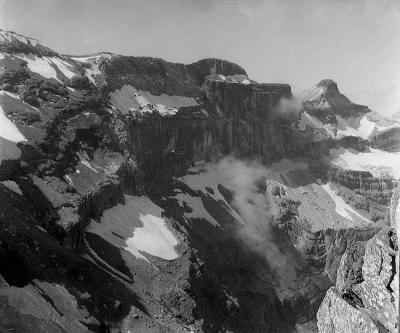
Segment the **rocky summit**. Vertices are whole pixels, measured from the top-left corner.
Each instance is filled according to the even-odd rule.
[[[251,79],[243,68],[226,60],[206,59],[190,64],[171,63],[158,58],[125,56],[109,53],[80,56],[62,55],[42,45],[36,40],[12,32],[0,30],[0,332],[291,332],[398,332],[398,246],[399,194],[398,189],[400,157],[399,123],[352,101],[342,94],[334,81],[325,79],[299,97],[293,96],[290,85],[282,83],[259,83]]]

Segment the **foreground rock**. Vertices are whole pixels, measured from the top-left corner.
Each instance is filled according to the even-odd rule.
[[[400,219],[399,210],[399,190],[397,189],[393,199],[392,217],[393,221],[393,228],[382,230],[365,244],[358,244],[357,248],[349,249],[342,257],[335,286],[329,289],[317,313],[318,327],[320,333],[361,332],[398,332],[399,294],[398,250],[397,227]]]

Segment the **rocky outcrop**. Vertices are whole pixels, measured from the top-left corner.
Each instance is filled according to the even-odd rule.
[[[398,243],[395,228],[398,223],[398,216],[393,212],[393,229],[383,229],[365,244],[360,244],[357,248],[349,249],[342,257],[335,286],[329,289],[317,313],[319,333],[362,332],[398,332],[398,292],[399,288],[398,257]],[[393,211],[398,212],[398,193],[393,202]]]

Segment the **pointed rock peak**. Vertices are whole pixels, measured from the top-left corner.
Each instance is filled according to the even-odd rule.
[[[318,83],[315,87],[307,91],[302,95],[303,103],[307,112],[320,118],[317,118],[325,123],[333,122],[337,123],[334,116],[338,115],[345,118],[356,117],[363,115],[370,111],[366,106],[355,104],[339,91],[338,87],[336,82],[330,79],[324,79]]]
[[[336,86],[337,88],[337,83],[334,81],[330,79],[324,79],[320,81],[317,85],[318,86],[325,87]]]
[[[339,93],[339,90],[336,82],[330,79],[323,79],[325,80],[321,80],[317,85],[317,87],[322,88],[327,92],[330,93]]]
[[[341,94],[339,90],[336,82],[330,79],[322,80],[312,88],[304,92],[301,97],[304,101],[319,100],[323,99],[324,100],[322,104],[326,105],[325,100],[328,99],[330,103],[332,99],[344,99],[349,102],[345,96]]]

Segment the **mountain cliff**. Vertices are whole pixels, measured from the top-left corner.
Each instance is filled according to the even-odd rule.
[[[158,332],[291,332],[316,329],[316,314],[327,290],[339,280],[346,252],[379,236],[389,224],[389,203],[398,178],[396,152],[382,149],[363,131],[365,123],[379,134],[380,127],[396,125],[349,101],[331,80],[321,81],[313,93],[308,93],[301,106],[286,110],[285,105],[296,104],[289,84],[257,83],[240,66],[221,59],[205,59],[188,65],[172,63],[160,59],[103,53],[85,56],[60,55],[34,40],[12,32],[0,31],[0,221],[0,300],[1,304],[0,327],[25,332],[98,332],[121,331]]]

